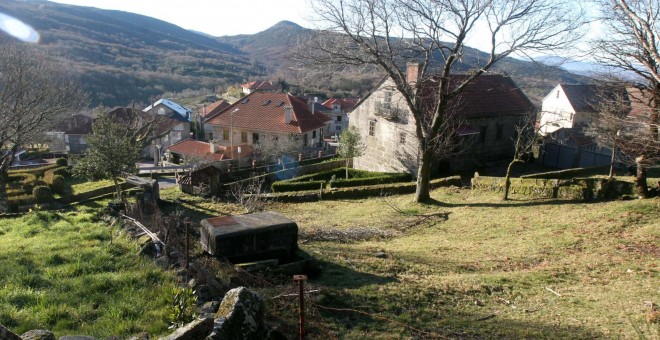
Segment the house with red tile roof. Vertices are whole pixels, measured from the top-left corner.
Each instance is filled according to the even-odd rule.
[[[208,118],[222,111],[231,105],[231,103],[225,99],[221,99],[217,101],[209,104],[204,104],[197,109],[197,114],[204,119]]]
[[[460,155],[446,159],[435,159],[432,167],[434,174],[450,172],[471,171],[487,162],[505,159],[512,156],[514,149],[512,138],[515,133],[515,127],[534,107],[530,101],[510,78],[497,74],[483,74],[468,85],[460,96],[456,97],[448,104],[449,114],[457,119],[453,134],[464,151]],[[403,97],[398,91],[390,78],[385,78],[378,86],[356,104],[350,115],[349,126],[354,126],[359,130],[366,148],[362,156],[354,158],[353,165],[356,169],[387,172],[407,172],[415,174],[417,170],[417,148],[418,142],[414,120]],[[429,105],[433,105],[438,82],[430,78],[420,90],[427,92]],[[468,75],[454,75],[450,80],[450,87],[458,86]],[[408,67],[408,73],[416,82],[417,65],[410,63]]]
[[[229,146],[222,146],[212,141],[208,142],[190,139],[186,139],[166,147],[167,157],[170,162],[179,164],[188,161],[194,161],[206,164],[222,161],[231,160],[232,156],[236,159],[243,158],[247,162],[251,159],[253,151],[252,147],[248,145],[234,145],[233,148]]]
[[[301,152],[318,150],[322,145],[323,131],[328,119],[324,114],[310,109],[310,105],[303,100],[287,93],[263,92],[253,92],[225,109],[221,112],[210,117],[204,121],[205,134],[208,140],[216,141],[220,146],[245,145],[264,145],[274,140],[293,139],[298,145]]]
[[[280,87],[274,84],[270,81],[254,81],[252,82],[248,82],[241,85],[244,94],[250,94],[258,91],[265,92],[275,92],[280,90]]]
[[[348,127],[349,115],[348,113],[352,110],[359,101],[359,99],[353,98],[330,98],[321,104],[329,110],[324,112],[330,118],[330,122],[326,128],[325,135],[328,136],[341,135],[341,132]]]

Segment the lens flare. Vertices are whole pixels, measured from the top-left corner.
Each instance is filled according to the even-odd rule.
[[[38,33],[32,27],[17,19],[4,13],[0,13],[0,29],[10,35],[22,41],[32,43],[38,43],[40,38]]]

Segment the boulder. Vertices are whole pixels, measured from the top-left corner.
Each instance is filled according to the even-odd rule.
[[[200,313],[208,313],[213,314],[217,312],[219,308],[220,302],[218,301],[209,301],[205,303],[200,307]]]
[[[214,325],[213,331],[208,339],[264,339],[267,334],[266,328],[264,324],[264,303],[260,296],[256,293],[244,287],[240,287],[231,290],[226,293],[215,316],[216,319]]]
[[[51,331],[45,330],[31,330],[29,331],[24,333],[19,337],[23,340],[56,340],[55,336]]]
[[[58,339],[60,340],[98,340],[95,338],[90,336],[78,335],[66,335],[68,336],[63,336]]]
[[[5,340],[21,340],[21,338],[2,325],[0,323],[0,339]]]
[[[169,335],[160,339],[161,340],[194,340],[203,339],[207,337],[212,331],[214,327],[214,322],[213,318],[204,318],[195,320],[188,324],[184,326],[179,328],[175,331]]]

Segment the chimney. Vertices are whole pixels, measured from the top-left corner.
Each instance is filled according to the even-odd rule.
[[[415,86],[419,79],[419,68],[420,64],[416,62],[409,62],[407,64],[406,79],[409,84],[413,86]]]
[[[314,114],[314,109],[315,101],[313,99],[309,98],[308,101],[308,109],[310,113]]]
[[[214,142],[213,141],[209,141],[210,149],[210,153],[212,154],[216,153],[216,146]]]
[[[288,105],[284,107],[284,118],[285,124],[290,124],[292,119],[293,109],[294,108],[290,105]]]

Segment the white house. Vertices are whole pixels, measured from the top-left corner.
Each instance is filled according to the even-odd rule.
[[[574,128],[585,125],[591,122],[591,116],[595,111],[593,106],[597,98],[597,87],[594,85],[578,85],[558,84],[542,101],[542,106],[539,121],[539,133],[544,136],[553,133],[562,128]]]

